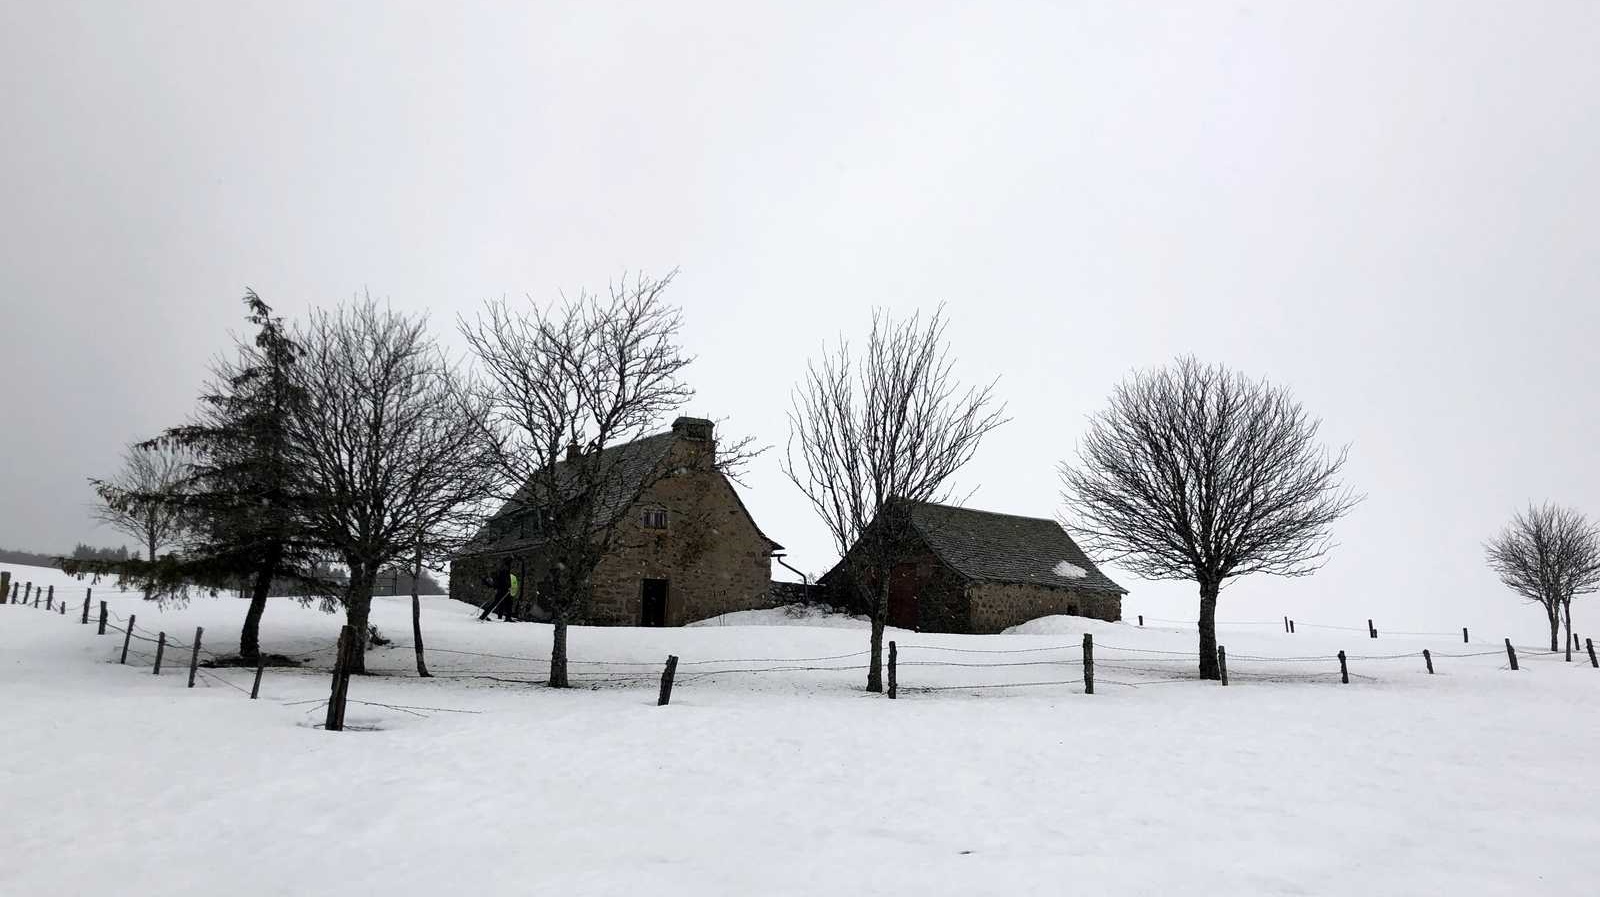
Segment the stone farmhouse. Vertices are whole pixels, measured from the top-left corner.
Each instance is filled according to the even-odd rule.
[[[1121,620],[1121,598],[1127,591],[1104,575],[1056,521],[926,503],[909,503],[911,541],[906,560],[895,567],[890,576],[888,622],[890,626],[927,632],[994,633],[1041,616],[1060,614],[1089,617],[1113,622]],[[839,601],[848,604],[853,593],[846,557],[823,577],[822,584]]]
[[[615,545],[595,570],[592,601],[573,622],[597,625],[677,626],[723,613],[770,606],[771,557],[783,548],[761,532],[726,476],[712,465],[716,444],[711,420],[681,417],[665,432],[606,449],[598,455],[579,455],[574,447],[560,464],[593,463],[615,465],[600,515],[617,525]],[[487,578],[507,558],[521,586],[512,614],[522,619],[549,619],[539,600],[539,586],[551,568],[539,527],[552,511],[515,499],[505,504],[451,563],[450,596],[479,605],[491,598]]]

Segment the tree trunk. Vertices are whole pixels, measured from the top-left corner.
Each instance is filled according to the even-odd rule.
[[[553,637],[550,666],[549,686],[555,688],[569,688],[567,665],[567,610],[563,608],[556,611],[553,617]]]
[[[374,569],[361,565],[351,565],[350,578],[346,593],[347,624],[354,630],[357,645],[352,650],[348,671],[355,674],[365,674],[364,657],[369,638],[369,624],[372,595],[376,573]]]
[[[887,606],[888,581],[889,575],[888,570],[880,570],[871,597],[871,629],[867,688],[869,692],[879,693],[883,691],[882,675],[883,663],[882,659]]]
[[[421,624],[419,586],[422,565],[420,549],[414,562],[412,590],[412,615],[414,648],[419,678],[432,678],[425,664],[424,645]]]
[[[150,537],[148,543],[148,552],[147,561],[152,565],[150,569],[154,570],[153,566],[155,559],[156,543],[154,538]],[[143,597],[145,601],[151,600],[153,593],[153,586],[147,581],[143,591]]]
[[[1550,651],[1555,652],[1559,650],[1560,615],[1559,603],[1551,608],[1548,614],[1550,627]]]
[[[1217,654],[1217,644],[1215,630],[1215,614],[1219,584],[1203,581],[1200,584],[1200,606],[1198,626],[1199,634],[1199,672],[1201,680],[1221,680]]]
[[[250,600],[240,638],[240,657],[246,661],[257,661],[260,655],[259,630],[266,603],[281,555],[281,548],[277,546],[269,548],[266,561],[256,573],[250,595]]]

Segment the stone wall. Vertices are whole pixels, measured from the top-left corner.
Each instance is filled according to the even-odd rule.
[[[965,585],[965,581],[941,564],[931,570],[918,592],[919,618],[918,631],[940,633],[969,633],[970,601]]]
[[[490,599],[492,590],[484,581],[490,579],[504,556],[481,557],[457,557],[450,565],[449,597],[481,606]],[[522,594],[513,601],[509,609],[514,617],[525,620],[546,621],[550,619],[537,602],[538,585],[544,573],[541,558],[534,554],[515,554],[508,556],[512,563],[512,572],[519,578]]]
[[[975,583],[966,590],[970,606],[970,633],[997,633],[1009,627],[1044,616],[1066,614],[1115,622],[1121,620],[1121,598],[1113,593],[1057,588],[1036,585],[1001,583]]]
[[[492,574],[496,561],[489,558],[473,556],[453,559],[450,565],[449,576],[449,597],[455,600],[476,604],[480,604],[488,599],[491,590],[480,582]]]
[[[726,477],[709,466],[709,442],[680,438],[666,462],[671,473],[650,486],[618,522],[611,551],[594,572],[591,602],[574,621],[594,625],[639,625],[642,614],[642,580],[668,580],[666,624],[675,626],[733,611],[772,607],[770,545],[750,518]],[[490,597],[490,589],[483,584],[500,563],[500,557],[461,557],[451,564],[450,597],[480,605]],[[521,579],[523,595],[514,610],[523,619],[548,620],[536,596],[545,574],[544,559],[536,550],[511,556],[513,570]],[[667,529],[646,528],[643,517],[646,509],[667,510]]]
[[[725,476],[690,460],[650,488],[620,522],[614,549],[596,570],[589,622],[599,625],[637,625],[641,620],[643,579],[668,580],[666,624],[676,626],[730,612],[772,606],[770,545],[750,519]],[[663,508],[669,513],[666,530],[646,529],[642,520],[647,508]]]
[[[923,550],[915,554],[910,561],[896,570],[895,577],[909,574],[914,576],[917,611],[916,630],[922,632],[962,633],[967,631],[968,609],[964,581],[951,571],[930,552]]]

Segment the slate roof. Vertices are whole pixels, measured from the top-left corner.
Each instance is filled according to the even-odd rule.
[[[669,431],[605,449],[597,455],[588,455],[575,462],[563,460],[557,463],[556,472],[561,485],[559,501],[575,498],[578,485],[573,463],[600,463],[610,470],[603,474],[605,493],[597,500],[596,520],[612,521],[626,511],[635,501],[658,465],[666,458],[677,436]],[[534,510],[554,504],[534,496],[534,484],[530,482],[492,516],[462,551],[462,555],[524,550],[543,544],[547,539],[528,524],[519,525],[519,515],[527,515],[526,519],[531,522]]]
[[[530,482],[494,514],[457,556],[495,554],[536,548],[548,540],[531,525],[535,510],[570,500],[576,496],[579,484],[573,465],[596,463],[607,466],[602,476],[604,492],[596,503],[595,519],[610,523],[629,510],[653,481],[653,474],[668,457],[680,434],[666,430],[625,444],[608,447],[596,455],[586,455],[576,461],[562,460],[556,464],[556,473],[560,484],[557,503],[534,496],[534,483]],[[734,499],[749,517],[749,513],[734,489]],[[783,547],[762,534],[775,550]]]
[[[1034,584],[1124,594],[1128,591],[1104,575],[1056,521],[918,502],[911,506],[912,523],[938,558],[968,580]],[[1060,576],[1053,571],[1063,561],[1087,572],[1083,578]]]

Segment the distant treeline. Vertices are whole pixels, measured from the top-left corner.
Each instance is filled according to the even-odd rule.
[[[373,595],[410,595],[412,590],[412,577],[409,571],[391,569],[381,571],[374,586]],[[0,548],[0,563],[53,568],[59,568],[61,555]],[[68,558],[120,561],[138,557],[139,553],[124,546],[114,547],[99,547],[78,543]],[[425,570],[419,580],[418,594],[444,594],[444,588]],[[349,578],[343,569],[325,566],[318,573],[342,586]],[[301,586],[286,581],[275,583],[271,593],[275,595],[292,595],[303,591]]]
[[[45,567],[59,567],[60,554],[32,552],[12,549],[0,548],[0,563]],[[79,543],[68,557],[87,559],[108,560],[125,560],[137,556],[137,552],[130,552],[126,546],[101,548]]]
[[[389,569],[379,572],[372,591],[373,596],[411,595],[413,579],[409,571]],[[315,575],[336,584],[337,589],[341,591],[348,580],[348,573],[341,568],[324,565],[316,568]],[[289,580],[275,580],[269,592],[273,595],[301,595],[305,590],[304,586]],[[418,594],[444,594],[445,590],[426,569],[418,581]],[[241,583],[233,586],[233,591],[240,592],[246,587]]]

